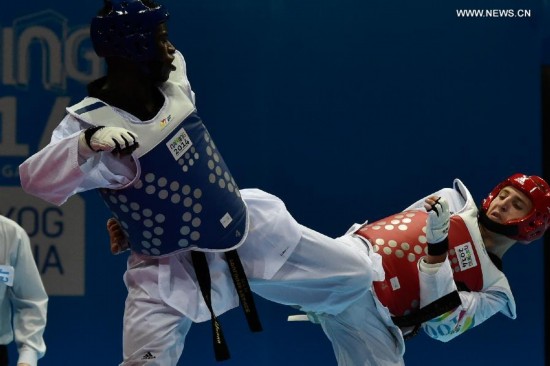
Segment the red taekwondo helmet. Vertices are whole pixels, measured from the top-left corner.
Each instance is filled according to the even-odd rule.
[[[101,57],[121,57],[136,62],[147,62],[157,58],[157,49],[155,45],[155,32],[158,25],[168,20],[169,14],[164,7],[150,0],[104,0],[105,5],[101,12],[91,21],[90,32],[91,40],[97,55]]]
[[[490,230],[524,243],[529,243],[542,237],[550,224],[550,187],[544,179],[536,175],[529,176],[518,173],[511,176],[497,185],[483,201],[479,216],[480,222]],[[502,225],[489,219],[486,215],[489,206],[502,189],[507,186],[511,186],[517,189],[526,195],[531,201],[533,206],[530,212],[523,218],[511,220]]]

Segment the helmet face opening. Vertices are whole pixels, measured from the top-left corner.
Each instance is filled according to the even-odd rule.
[[[111,0],[106,2],[107,6],[102,13],[93,18],[90,28],[91,39],[96,53],[101,57],[118,57],[139,63],[155,60],[158,56],[155,33],[157,26],[168,20],[169,14],[161,4],[150,7],[146,5],[147,1],[135,0]]]
[[[517,189],[523,193],[531,200],[532,208],[530,212],[522,218],[508,221],[503,225],[506,227],[516,227],[513,231],[507,230],[499,233],[521,242],[528,243],[540,238],[544,235],[550,224],[550,187],[546,181],[540,177],[536,176],[529,176],[517,173],[511,176],[497,185],[482,203],[481,211],[486,214],[489,207],[493,201],[504,187],[511,186]]]

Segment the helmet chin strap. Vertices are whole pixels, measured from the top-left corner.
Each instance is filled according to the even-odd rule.
[[[496,222],[492,220],[486,215],[484,211],[480,209],[479,211],[478,218],[479,222],[486,228],[491,231],[505,236],[513,239],[514,237],[518,235],[518,226],[514,224],[501,224]]]

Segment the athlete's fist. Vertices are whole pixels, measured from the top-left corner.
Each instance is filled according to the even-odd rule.
[[[424,206],[428,212],[428,216],[426,226],[426,236],[428,244],[428,248],[429,254],[436,255],[445,253],[448,246],[448,236],[450,221],[450,214],[448,202],[442,197],[431,196],[431,197],[426,198]],[[433,253],[429,253],[431,249]]]
[[[138,136],[134,133],[119,127],[110,127],[98,126],[87,129],[83,133],[83,137],[86,144],[92,151],[97,152],[102,151],[111,152],[122,155],[131,154],[139,145],[137,141]]]
[[[121,253],[129,248],[129,244],[127,239],[118,221],[114,218],[110,218],[107,222],[107,229],[109,236],[111,253],[116,255]]]

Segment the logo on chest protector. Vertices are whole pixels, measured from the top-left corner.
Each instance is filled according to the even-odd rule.
[[[468,269],[473,268],[477,266],[477,263],[471,242],[468,242],[460,245],[457,245],[454,249],[458,263],[458,267],[460,271],[464,271]]]
[[[172,117],[173,116],[169,115],[168,116],[160,121],[159,125],[161,130],[165,128],[169,123],[172,119]]]
[[[193,144],[189,136],[183,127],[166,143],[166,145],[171,153],[175,160],[177,160],[186,152],[190,149]]]

